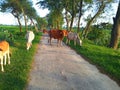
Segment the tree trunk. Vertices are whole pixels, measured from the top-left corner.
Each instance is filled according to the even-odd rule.
[[[72,15],[70,26],[70,32],[72,29],[73,23],[76,12],[75,4],[75,0],[72,0],[73,5],[72,3],[72,8],[71,17]]]
[[[70,32],[72,29],[74,19],[74,15],[72,15],[72,17],[70,25]]]
[[[113,27],[111,32],[111,36],[110,45],[109,46],[114,49],[117,49],[118,47],[120,35],[120,0],[119,2],[118,9],[116,15],[115,19],[114,17],[113,20]]]
[[[22,7],[21,9],[24,17],[25,25],[25,29],[27,32],[28,27],[27,29],[27,21],[25,13]]]
[[[82,6],[83,0],[81,0],[80,3],[79,10],[79,14],[78,23],[78,27],[77,32],[81,31],[80,30],[80,22],[82,14]]]
[[[20,32],[22,32],[22,25],[20,21],[19,17],[16,17],[18,21],[19,24]]]
[[[14,17],[17,18],[19,24],[20,32],[22,32],[22,24],[21,24],[18,12],[13,11],[11,12]]]
[[[67,26],[67,28],[65,29],[69,30],[69,22],[68,17],[68,13],[69,12],[65,11],[65,18]]]
[[[35,27],[36,32],[38,32],[38,29],[36,25],[33,21],[31,17],[30,19],[31,21]]]
[[[101,14],[105,7],[106,3],[103,2],[105,1],[101,1],[101,4],[97,13],[92,17],[90,21],[89,20],[85,28],[82,33],[84,39],[85,38],[86,38],[88,34],[90,29],[89,29],[93,21]]]

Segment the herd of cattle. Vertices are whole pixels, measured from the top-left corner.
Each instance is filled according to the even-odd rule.
[[[76,45],[76,41],[80,46],[82,45],[82,41],[77,33],[70,32],[66,30],[57,30],[53,29],[55,30],[48,30],[50,31],[46,30],[43,30],[43,33],[47,33],[49,37],[48,41],[50,44],[51,46],[52,44],[52,38],[57,39],[57,44],[58,46],[62,46],[62,41],[65,36],[67,40],[66,41],[66,45],[69,41],[70,44],[70,40],[74,40],[74,45]],[[0,61],[1,67],[1,71],[4,72],[3,63],[5,66],[8,58],[8,64],[10,64],[10,55],[9,57],[10,52],[9,47],[10,47],[8,42],[6,41],[1,41],[0,44],[0,59],[1,63]],[[35,37],[35,33],[34,35],[33,31],[27,31],[26,35],[25,36],[25,37],[27,41],[26,46],[27,50],[29,50],[32,45],[32,41],[33,41]]]
[[[49,30],[49,31],[44,29],[43,32],[43,33],[47,33],[49,36],[49,40],[47,40],[51,43],[49,44],[52,45],[51,42],[52,38],[55,39],[57,39],[58,42],[57,43],[58,46],[62,46],[62,41],[65,36],[66,38],[66,44],[68,44],[69,42],[69,45],[71,40],[75,41],[74,42],[74,44],[75,46],[77,42],[81,47],[82,45],[82,41],[77,33],[65,30],[56,30],[58,29]]]

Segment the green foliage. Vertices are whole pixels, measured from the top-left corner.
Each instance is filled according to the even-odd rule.
[[[113,49],[100,46],[95,45],[94,43],[88,40],[84,40],[83,43],[82,47],[78,46],[80,45],[74,46],[73,41],[70,45],[70,47],[71,47],[76,50],[76,52],[80,54],[84,57],[88,59],[85,60],[87,60],[91,63],[99,67],[99,69],[110,76],[117,81],[120,82],[120,69],[119,71],[120,67],[120,59],[119,61],[120,57],[120,51],[118,50],[113,50]]]
[[[61,28],[63,24],[63,16],[61,12],[62,11],[55,10],[53,10],[47,15],[48,19],[48,27],[55,28]]]
[[[10,26],[6,26],[2,25],[4,26],[0,26],[0,41],[5,40],[9,42],[11,46],[13,43],[14,45],[15,39],[15,35],[12,34],[15,33],[16,29],[19,29],[16,27]]]
[[[48,8],[50,11],[50,12],[47,16],[48,23],[48,27],[53,28],[61,28],[63,24],[63,14],[62,13],[63,9],[63,5],[61,0],[42,0],[44,1],[40,1],[36,4],[39,4],[44,10],[44,8]]]
[[[108,46],[110,41],[110,30],[105,30],[100,28],[94,27],[92,27],[92,29],[88,35],[88,39],[93,41],[96,45]]]
[[[48,25],[46,18],[42,18],[38,16],[36,19],[37,20],[38,28],[41,30],[45,28],[46,26],[47,28],[47,23]]]
[[[32,63],[34,58],[33,58],[35,53],[37,49],[37,46],[39,42],[40,36],[42,34],[38,33],[35,33],[35,39],[33,40],[32,49],[31,47],[29,51],[26,50],[26,45],[25,32],[21,33],[19,31],[17,27],[10,26],[9,28],[6,27],[11,34],[12,32],[12,34],[14,38],[14,44],[12,44],[10,45],[11,59],[11,64],[9,65],[4,66],[5,72],[1,72],[0,70],[0,90],[24,90],[28,80],[29,73],[31,66]],[[12,31],[13,27],[15,30],[16,31]],[[0,38],[2,37],[0,34]],[[0,33],[1,34],[2,30]],[[5,30],[5,27],[4,28]]]

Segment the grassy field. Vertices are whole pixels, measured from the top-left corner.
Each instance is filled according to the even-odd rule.
[[[8,41],[10,44],[11,60],[11,64],[9,65],[4,66],[5,72],[1,72],[0,70],[0,90],[24,90],[25,87],[27,83],[28,77],[32,62],[34,57],[33,57],[37,49],[37,45],[38,45],[40,39],[41,33],[36,33],[35,40],[34,39],[33,44],[32,49],[31,47],[29,51],[26,50],[26,43],[25,36],[25,32],[24,32],[20,34],[17,26],[1,26],[0,29],[0,39],[4,40],[4,39]]]
[[[76,52],[80,54],[87,60],[91,63],[97,66],[101,72],[106,74],[112,78],[113,79],[117,81],[120,86],[120,52],[119,50],[115,50],[108,48],[100,46],[94,45],[91,41],[85,40],[84,42],[83,40],[83,44],[81,48],[78,44],[76,47],[73,45],[73,41],[70,45],[70,47],[74,49],[75,51],[76,49]]]

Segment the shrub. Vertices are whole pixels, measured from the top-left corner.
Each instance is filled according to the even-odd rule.
[[[108,30],[103,30],[96,28],[92,28],[92,30],[88,35],[88,39],[93,41],[96,45],[107,46],[108,46],[108,45],[110,41],[110,31]]]

